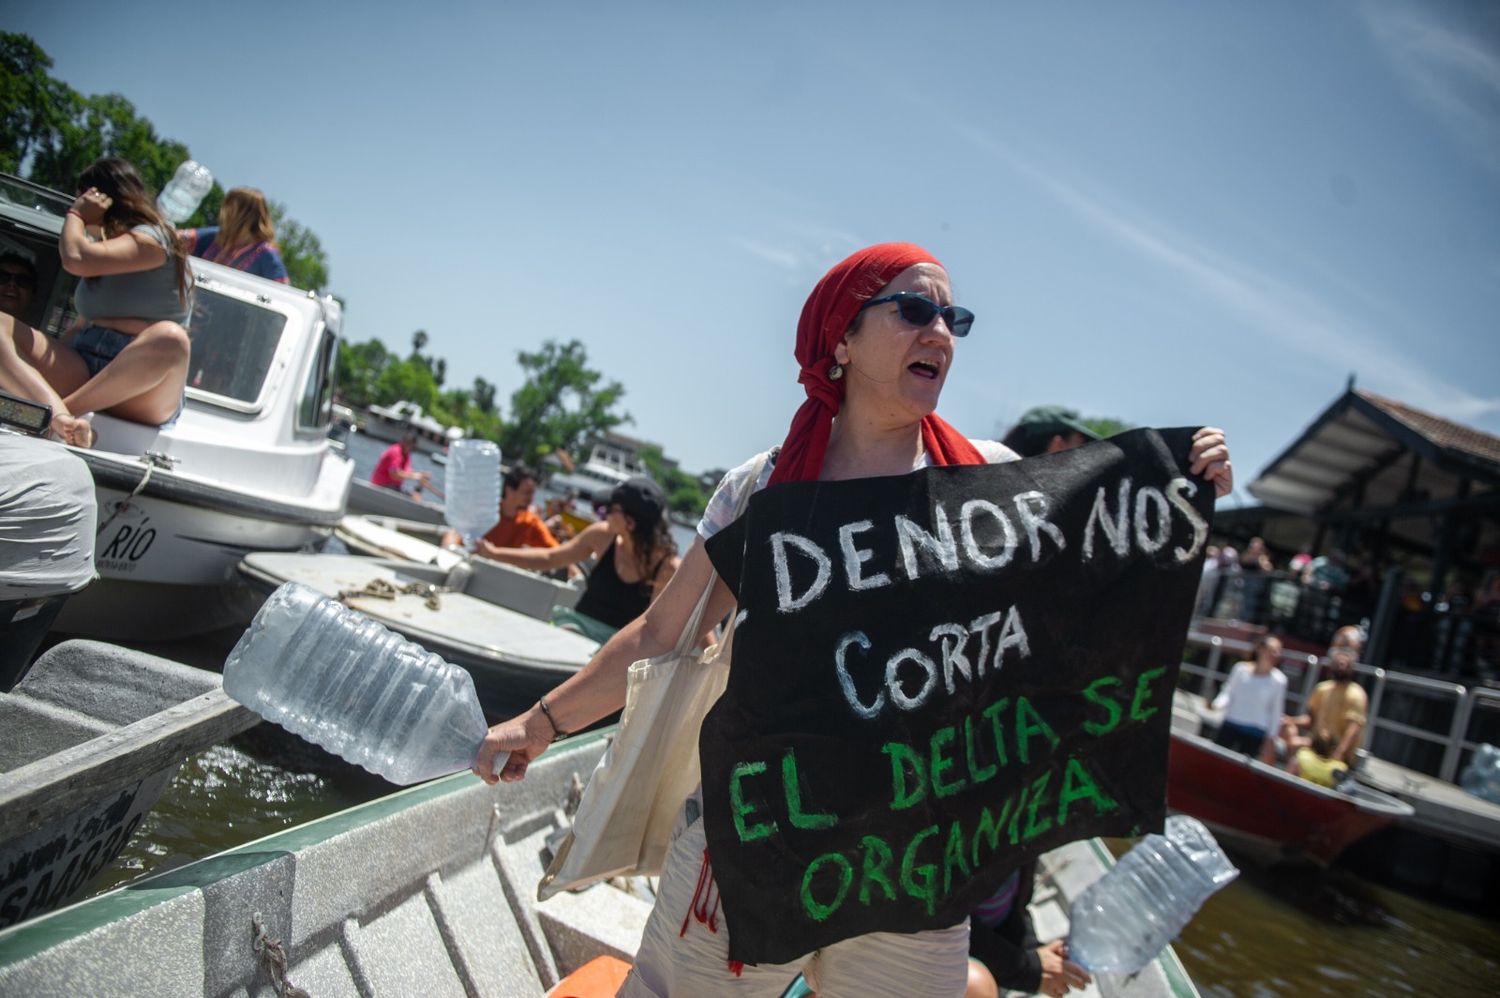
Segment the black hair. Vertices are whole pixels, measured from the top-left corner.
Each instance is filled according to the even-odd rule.
[[[524,464],[518,463],[511,467],[504,477],[504,491],[509,491],[518,488],[526,481],[540,481],[540,475],[536,470]]]

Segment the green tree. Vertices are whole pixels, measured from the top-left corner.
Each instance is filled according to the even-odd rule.
[[[475,376],[471,397],[475,406],[481,413],[495,413],[495,405],[496,386],[480,376]]]
[[[510,416],[499,436],[502,450],[508,459],[537,465],[542,457],[561,449],[575,452],[589,435],[603,433],[631,419],[618,409],[625,390],[619,382],[604,382],[602,373],[589,369],[584,345],[575,339],[564,344],[549,340],[536,352],[519,351],[518,360],[526,381],[511,397]]]
[[[285,208],[281,203],[267,199],[276,229],[276,242],[288,271],[290,284],[296,287],[321,293],[328,287],[329,269],[327,257],[319,239],[312,231],[286,215]],[[213,207],[217,216],[217,202]]]
[[[27,157],[53,141],[80,101],[77,94],[49,74],[53,61],[30,36],[0,31],[0,171],[19,175]]]
[[[676,467],[667,465],[662,451],[659,447],[647,446],[639,452],[639,459],[650,475],[662,488],[668,499],[668,505],[671,510],[700,517],[708,500],[697,477],[687,473]]]
[[[381,341],[373,339],[356,344],[345,341],[340,341],[336,372],[336,380],[342,399],[351,406],[364,407],[376,401],[376,382],[390,360],[389,352]]]

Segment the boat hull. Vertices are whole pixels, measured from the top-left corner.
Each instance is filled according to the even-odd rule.
[[[1357,786],[1351,794],[1324,788],[1217,745],[1199,736],[1174,730],[1169,753],[1168,807],[1201,819],[1222,836],[1266,861],[1309,861],[1319,864],[1331,864],[1346,847],[1411,813],[1410,806],[1378,792]]]
[[[439,525],[444,523],[444,505],[417,501],[401,492],[360,480],[353,480],[351,484],[347,507],[348,513],[391,517],[428,524]]]

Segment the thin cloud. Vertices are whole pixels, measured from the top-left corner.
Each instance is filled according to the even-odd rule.
[[[1377,385],[1410,404],[1469,422],[1500,412],[1500,397],[1481,398],[1421,368],[1420,363],[1379,339],[1368,327],[1329,305],[1317,296],[1227,257],[1158,221],[1141,217],[1074,182],[1064,181],[1058,170],[1035,167],[982,132],[967,126],[955,126],[966,138],[985,148],[1092,226],[1178,275],[1190,287],[1234,313],[1289,352],[1306,356],[1338,371],[1358,370],[1362,381]]]
[[[1418,102],[1431,110],[1441,122],[1489,168],[1500,173],[1500,54],[1479,34],[1463,34],[1452,27],[1423,17],[1419,8],[1378,5],[1367,9],[1366,22],[1377,47]]]
[[[804,266],[802,256],[794,249],[774,246],[741,237],[733,237],[732,243],[748,254],[782,269],[794,272],[802,270]]]

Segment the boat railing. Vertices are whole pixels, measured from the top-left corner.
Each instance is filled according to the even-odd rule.
[[[1477,710],[1500,710],[1500,690],[1466,685],[1357,663],[1355,673],[1367,678],[1370,697],[1365,744],[1389,749],[1397,738],[1413,741],[1441,748],[1441,759],[1434,775],[1453,783],[1467,753],[1481,742],[1471,736]],[[1188,644],[1207,651],[1205,663],[1182,662],[1182,672],[1197,679],[1197,692],[1209,700],[1237,660],[1248,658],[1253,649],[1253,642],[1194,632],[1188,635]],[[1318,656],[1295,652],[1283,654],[1279,664],[1297,690],[1288,694],[1288,711],[1300,710],[1316,684],[1322,662]],[[1417,724],[1382,711],[1388,702],[1387,692],[1393,689],[1436,704],[1436,716],[1448,718],[1447,726]],[[1233,656],[1226,662],[1226,652]]]

